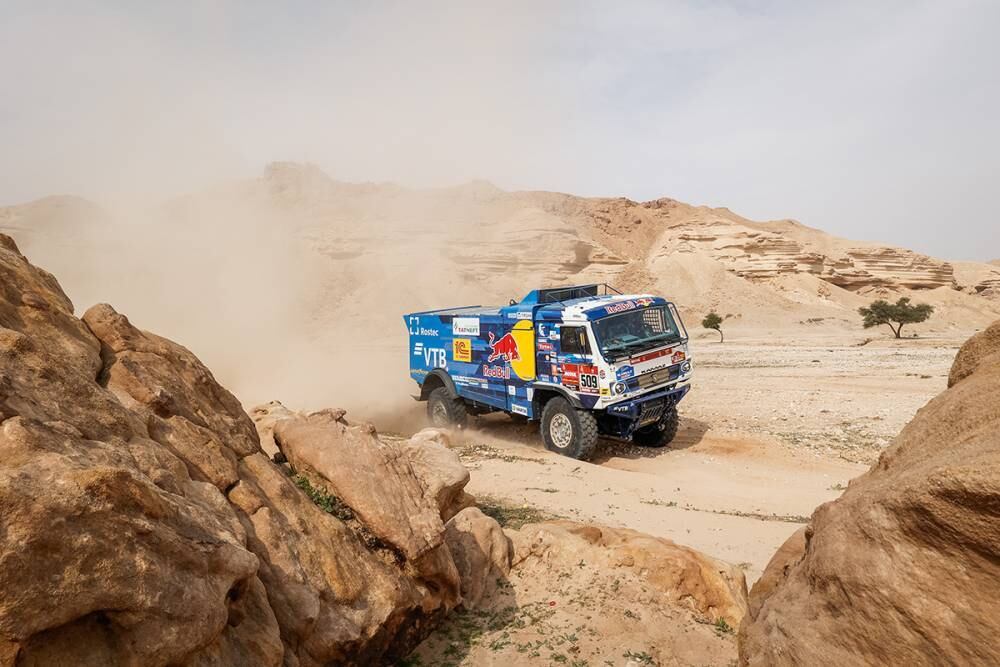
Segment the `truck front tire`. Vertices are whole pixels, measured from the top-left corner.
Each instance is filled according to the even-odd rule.
[[[597,444],[598,430],[596,419],[590,411],[574,409],[567,400],[561,397],[554,397],[546,403],[541,415],[541,432],[545,447],[549,450],[575,459],[586,460],[590,458]]]
[[[638,429],[632,436],[633,443],[640,446],[653,447],[664,447],[674,439],[678,430],[679,418],[676,405],[669,409],[660,422]]]
[[[446,387],[438,387],[429,394],[427,405],[427,413],[429,420],[433,426],[441,428],[464,428],[468,419],[468,411],[461,398],[452,396]]]

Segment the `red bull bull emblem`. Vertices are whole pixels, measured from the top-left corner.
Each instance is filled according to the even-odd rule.
[[[508,332],[496,340],[493,332],[489,332],[489,345],[491,353],[487,360],[490,364],[491,363],[502,357],[507,362],[516,361],[520,360],[517,344],[512,334]]]

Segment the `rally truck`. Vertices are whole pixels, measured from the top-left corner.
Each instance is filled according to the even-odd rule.
[[[678,429],[677,405],[691,387],[692,363],[688,349],[688,335],[673,303],[654,295],[624,295],[608,285],[586,285],[551,289],[538,289],[505,307],[470,306],[405,314],[404,319],[409,331],[409,373],[419,386],[418,400],[426,401],[429,419],[435,426],[464,428],[470,415],[500,412],[538,422],[546,449],[583,460],[591,455],[600,436],[626,440],[641,445],[657,447],[671,442]]]

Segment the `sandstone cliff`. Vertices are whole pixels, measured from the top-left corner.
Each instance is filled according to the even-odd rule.
[[[804,534],[797,534],[778,552],[751,593],[750,612],[740,631],[740,658],[743,665],[858,664],[894,664],[923,665],[1000,663],[1000,648],[995,639],[1000,629],[996,608],[1000,592],[1000,521],[996,520],[1000,498],[1000,325],[1000,321],[970,339],[957,354],[949,380],[949,388],[921,409],[867,474],[852,481],[841,498],[818,508]]]

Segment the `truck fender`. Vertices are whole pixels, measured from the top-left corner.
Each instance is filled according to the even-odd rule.
[[[457,390],[453,380],[447,372],[442,369],[433,369],[424,380],[421,386],[421,392],[418,400],[423,401],[428,400],[430,393],[437,388],[443,386],[447,389],[451,397],[458,397]]]
[[[542,402],[539,399],[539,395],[547,392],[557,394],[564,398],[575,408],[580,409],[584,407],[581,402],[578,396],[561,386],[552,384],[542,384],[536,383],[534,388],[535,396],[533,400],[534,406],[534,414],[540,415],[540,407]]]

